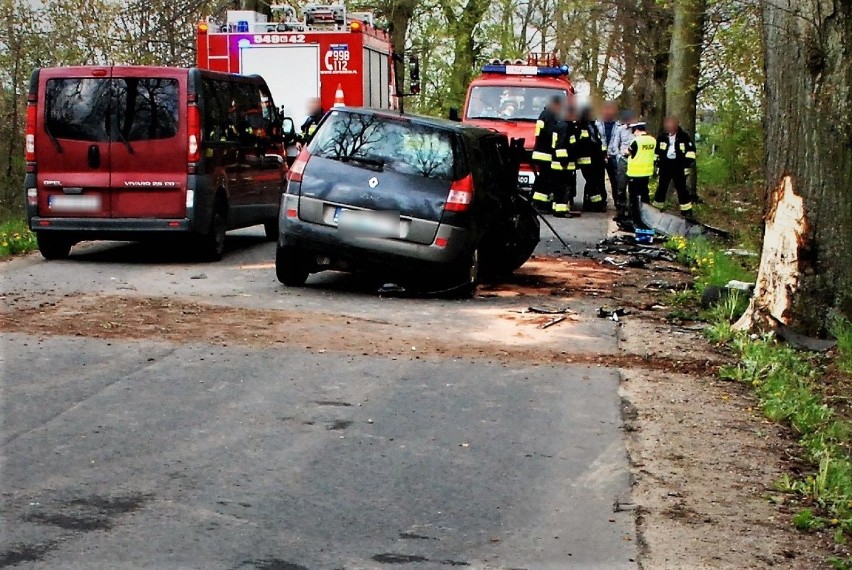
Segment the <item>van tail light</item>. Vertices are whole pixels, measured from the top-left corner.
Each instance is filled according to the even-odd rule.
[[[187,123],[188,131],[188,148],[187,161],[191,163],[200,161],[201,155],[200,151],[201,135],[201,121],[199,108],[195,105],[188,106],[188,119]]]
[[[462,179],[454,181],[451,185],[444,210],[452,212],[462,212],[468,210],[473,200],[474,190],[472,174],[469,174]]]
[[[29,103],[27,107],[25,139],[25,160],[32,163],[36,161],[35,137],[36,133],[37,107],[35,103]]]
[[[310,154],[306,148],[303,148],[289,169],[287,176],[287,181],[302,183],[303,174],[306,166],[310,158]]]

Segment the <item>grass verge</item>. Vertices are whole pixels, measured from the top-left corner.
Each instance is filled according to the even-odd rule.
[[[0,258],[4,258],[15,255],[27,253],[37,249],[37,245],[35,236],[28,228],[25,220],[19,219],[13,219],[0,222]]]
[[[734,291],[721,297],[713,306],[702,311],[701,318],[710,324],[706,332],[711,341],[725,345],[740,358],[740,363],[722,369],[721,375],[725,378],[747,384],[752,387],[759,400],[760,408],[767,418],[790,425],[804,452],[804,458],[814,466],[814,472],[797,478],[787,475],[775,484],[777,491],[795,496],[802,508],[793,517],[792,524],[802,531],[831,530],[837,543],[846,544],[852,534],[852,422],[826,403],[821,387],[825,370],[837,368],[843,376],[852,374],[852,324],[847,318],[837,317],[831,332],[839,341],[833,357],[801,352],[781,343],[771,334],[760,336],[735,331],[732,325],[746,309],[749,297],[743,292]],[[713,243],[703,239],[691,240],[672,238],[665,246],[677,253],[680,261],[691,267],[695,280],[695,291],[698,296],[710,286],[722,286],[731,280],[753,281],[754,268],[729,256]],[[829,561],[836,568],[852,570],[852,558]]]

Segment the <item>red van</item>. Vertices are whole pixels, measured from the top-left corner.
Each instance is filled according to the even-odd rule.
[[[140,66],[47,68],[37,69],[31,77],[27,111],[26,146],[27,173],[25,181],[29,226],[36,234],[40,251],[46,259],[66,258],[75,242],[95,239],[140,240],[167,235],[188,237],[198,253],[209,260],[222,258],[226,230],[264,223],[268,238],[277,236],[277,217],[287,169],[282,146],[293,131],[292,121],[279,116],[264,79],[192,69]]]

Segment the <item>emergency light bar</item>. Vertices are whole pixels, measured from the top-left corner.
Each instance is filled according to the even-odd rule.
[[[482,67],[482,73],[489,73],[507,75],[521,75],[530,76],[534,75],[541,76],[557,76],[568,75],[570,72],[570,67],[566,65],[558,67],[548,67],[528,65],[494,64],[488,64]]]

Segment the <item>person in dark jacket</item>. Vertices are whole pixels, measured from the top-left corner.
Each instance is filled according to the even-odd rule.
[[[659,173],[659,185],[654,197],[653,206],[663,208],[670,183],[674,183],[677,194],[681,213],[684,217],[692,218],[693,214],[693,205],[687,182],[696,159],[696,149],[693,140],[680,126],[677,117],[669,116],[664,120],[664,132],[657,138],[656,154],[658,159]]]
[[[550,205],[553,201],[554,185],[554,180],[552,164],[554,160],[554,137],[557,125],[562,115],[564,102],[562,96],[554,96],[542,111],[536,123],[535,130],[535,140],[531,159],[538,169],[532,192],[532,200],[537,207],[546,211],[550,209]]]
[[[581,112],[579,123],[578,156],[577,165],[580,169],[585,180],[583,209],[589,211],[606,212],[607,208],[605,187],[606,147],[601,138],[595,122],[592,117],[590,110],[585,109]]]
[[[311,140],[319,123],[323,118],[325,113],[323,109],[319,98],[315,98],[310,102],[308,110],[309,115],[301,127],[301,133],[302,141],[306,144]]]

